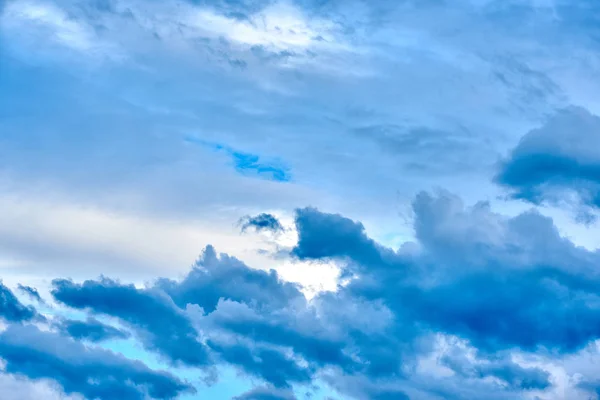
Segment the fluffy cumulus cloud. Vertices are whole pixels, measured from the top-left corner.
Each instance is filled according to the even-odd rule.
[[[31,379],[49,378],[58,382],[66,393],[80,394],[89,399],[109,399],[113,398],[132,399],[142,399],[146,397],[157,399],[166,399],[173,398],[184,391],[193,391],[192,387],[166,372],[153,371],[140,362],[127,359],[120,355],[98,348],[86,348],[82,344],[56,334],[42,331],[32,325],[24,326],[12,325],[0,334],[0,355],[6,364],[5,369],[7,373],[25,376]]]
[[[34,379],[54,379],[66,393],[104,399],[118,394],[123,398],[173,398],[194,388],[171,374],[152,370],[141,363],[93,345],[102,341],[129,338],[124,331],[96,320],[94,314],[118,319],[148,351],[161,356],[168,364],[205,371],[216,366],[217,382],[220,368],[232,368],[259,384],[236,399],[291,399],[317,390],[316,381],[348,399],[473,398],[555,398],[561,379],[579,379],[578,390],[591,396],[595,371],[575,378],[576,370],[558,371],[552,366],[560,360],[589,352],[600,335],[600,278],[594,269],[600,260],[600,253],[579,247],[560,235],[552,220],[532,210],[511,217],[493,212],[487,203],[465,206],[460,198],[447,192],[431,193],[422,192],[413,201],[416,242],[407,242],[396,250],[372,240],[361,223],[312,208],[297,209],[295,219],[298,241],[289,251],[290,257],[314,264],[336,261],[345,274],[335,292],[321,292],[307,301],[299,286],[283,281],[275,271],[254,270],[238,260],[207,247],[190,272],[180,280],[160,278],[142,288],[105,278],[79,283],[62,279],[54,280],[51,294],[59,304],[90,314],[87,320],[63,320],[49,325],[50,331],[20,322],[27,318],[16,319],[0,336],[0,352],[7,373]]]
[[[600,118],[585,109],[572,107],[561,111],[551,117],[542,127],[532,130],[524,136],[503,163],[501,170],[496,178],[499,183],[511,189],[515,197],[537,204],[548,202],[552,203],[563,202],[568,198],[564,192],[573,192],[582,204],[596,209],[600,207],[600,155],[597,150],[600,145]]]

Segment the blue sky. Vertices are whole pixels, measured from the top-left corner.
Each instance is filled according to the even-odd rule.
[[[348,399],[596,399],[599,395],[600,292],[598,226],[600,203],[600,43],[600,5],[590,0],[343,0],[0,0],[0,360],[0,393],[10,393],[8,400],[53,399]]]

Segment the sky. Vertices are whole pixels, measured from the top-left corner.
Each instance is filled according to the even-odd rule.
[[[600,399],[600,80],[600,3],[589,0],[0,0],[0,393],[3,400],[213,400],[551,400]]]

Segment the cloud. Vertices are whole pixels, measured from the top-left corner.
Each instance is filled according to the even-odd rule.
[[[41,26],[46,28],[52,38],[61,44],[74,49],[82,51],[88,51],[93,45],[93,40],[88,30],[78,22],[70,19],[64,11],[51,3],[20,1],[9,2],[7,7],[4,11],[4,17],[11,27],[12,24],[24,24],[28,23]]]
[[[298,286],[281,280],[275,271],[267,272],[250,268],[237,259],[223,254],[217,255],[214,249],[208,246],[192,271],[180,282],[162,279],[157,281],[156,286],[162,289],[182,308],[198,307],[195,320],[209,340],[208,345],[222,361],[238,367],[247,373],[261,378],[277,387],[287,387],[293,382],[307,383],[315,370],[314,365],[351,363],[341,352],[339,343],[309,330],[302,329],[303,324],[289,319],[289,314],[302,313],[308,305]],[[282,347],[291,349],[310,363],[309,367],[300,365],[296,357],[291,357],[280,351]],[[318,322],[308,315],[305,324]]]
[[[510,360],[505,358],[496,358],[471,361],[464,352],[460,352],[454,356],[447,355],[443,357],[442,363],[450,368],[456,373],[466,378],[477,378],[494,377],[504,382],[509,386],[519,390],[542,390],[552,386],[549,380],[550,376],[549,372],[533,367],[525,368]]]
[[[226,344],[209,341],[208,345],[223,361],[235,366],[240,367],[245,373],[259,378],[280,388],[289,388],[294,383],[302,383],[306,384],[310,382],[312,373],[311,368],[302,367],[294,360],[286,356],[283,352],[265,347],[259,347],[255,348],[242,344]]]
[[[212,246],[207,246],[190,273],[181,281],[163,279],[157,280],[157,286],[171,297],[176,304],[183,308],[188,304],[196,304],[206,312],[214,312],[221,298],[228,299],[243,303],[252,304],[260,309],[268,310],[279,309],[295,304],[304,305],[306,300],[296,284],[282,281],[274,269],[268,272],[260,270],[252,269],[236,258],[223,254],[218,255]]]
[[[22,293],[26,294],[33,299],[43,304],[45,303],[43,299],[41,297],[39,293],[35,288],[28,286],[20,284],[18,284],[18,288]]]
[[[151,350],[155,350],[173,363],[194,366],[205,366],[208,362],[208,354],[204,345],[198,341],[196,330],[192,327],[188,318],[173,304],[171,299],[156,291],[144,289],[138,289],[132,285],[124,285],[106,278],[99,281],[86,281],[82,284],[77,284],[71,281],[59,279],[53,281],[52,295],[57,301],[74,308],[117,317],[134,329],[144,345]]]
[[[530,73],[512,67],[513,63],[545,76],[544,61],[536,62],[520,53],[520,46],[501,63],[481,55],[480,40],[490,52],[490,42],[512,49],[516,39],[484,13],[473,13],[471,1],[449,6],[453,12],[443,12],[439,2],[393,4],[384,2],[351,4],[304,2],[286,6],[235,2],[148,2],[118,0],[108,6],[81,2],[9,2],[13,4],[41,4],[61,11],[62,20],[85,27],[95,43],[119,43],[131,56],[130,62],[116,66],[94,65],[95,80],[79,68],[64,68],[49,62],[30,63],[36,47],[19,44],[17,32],[3,32],[9,47],[3,50],[4,94],[2,101],[11,117],[3,127],[2,158],[10,180],[29,188],[38,186],[55,196],[67,192],[75,204],[121,216],[125,213],[100,206],[105,202],[128,209],[129,215],[164,213],[184,221],[212,215],[215,208],[226,207],[232,220],[258,209],[274,209],[273,204],[290,208],[303,203],[341,212],[387,231],[398,229],[388,213],[396,204],[398,190],[405,200],[424,185],[435,186],[441,176],[454,188],[462,182],[488,183],[488,165],[498,151],[495,144],[506,130],[507,121],[521,129],[521,118],[515,118],[515,104],[521,105],[522,86],[528,86]],[[155,262],[162,267],[174,253],[180,266],[190,261],[190,253],[175,247],[160,253],[161,246],[139,246],[125,240],[117,240],[125,249],[107,249],[111,235],[100,243],[85,243],[101,250],[85,252],[71,264],[115,265],[118,261],[99,258],[129,252],[138,256],[160,251]],[[227,143],[239,156],[216,155],[181,145],[185,136],[194,134],[216,143]],[[217,21],[210,32],[187,22],[189,16],[204,10]],[[301,57],[336,70],[326,78],[310,66],[281,60]],[[326,57],[334,38],[351,45],[353,52]],[[490,67],[512,70],[504,78],[513,86],[508,94]],[[239,23],[254,33],[235,41],[229,34]],[[188,229],[173,231],[173,243],[189,243]],[[288,38],[306,38],[314,32],[307,53]],[[129,271],[141,264],[126,257],[115,270]],[[17,256],[27,259],[28,269],[40,268],[39,260],[29,260],[25,248]],[[227,60],[240,60],[248,65],[243,71],[228,66]],[[546,98],[537,99],[526,107],[545,110]],[[136,217],[119,220],[132,226],[145,223]],[[472,35],[474,28],[490,25],[484,34]],[[457,178],[457,164],[467,163],[459,168],[469,179]],[[229,252],[222,244],[203,239],[199,247],[210,242]],[[282,189],[276,180],[293,180]],[[61,238],[50,229],[43,230],[50,237]],[[340,35],[328,37],[329,26]],[[372,75],[355,76],[366,68]],[[45,144],[31,148],[31,141]],[[64,246],[48,246],[57,252]],[[94,234],[92,228],[81,240]],[[57,54],[56,45],[47,50]],[[68,224],[56,224],[56,231]]]
[[[16,376],[3,373],[0,376],[0,391],[3,395],[3,400],[37,400],[41,399],[48,400],[85,400],[79,395],[67,395],[61,390],[59,385],[49,379],[43,380],[30,380],[22,376]]]
[[[288,391],[276,389],[268,387],[257,387],[239,396],[236,396],[233,400],[296,400],[296,396],[292,393]]]
[[[204,31],[212,36],[223,37],[231,41],[246,45],[259,45],[277,49],[303,49],[323,46],[323,39],[317,39],[325,37],[332,41],[337,27],[330,21],[314,17],[310,19],[305,16],[302,9],[283,2],[273,2],[266,4],[253,12],[239,13],[227,15],[209,8],[200,8],[189,14],[185,20],[186,25],[199,31]]]
[[[393,253],[381,247],[366,235],[365,228],[361,223],[353,221],[338,214],[329,214],[320,212],[313,208],[305,208],[296,211],[295,225],[298,232],[298,242],[291,253],[301,259],[350,258],[363,265],[380,265],[387,262],[386,257],[396,257]]]
[[[359,269],[358,278],[350,282],[343,290],[372,299],[381,299],[396,315],[399,331],[409,332],[408,327],[416,322],[423,327],[464,337],[479,347],[492,351],[516,347],[532,351],[540,346],[563,351],[574,351],[583,347],[600,334],[596,328],[598,311],[594,301],[599,282],[592,271],[600,256],[597,252],[589,252],[560,237],[551,221],[534,212],[527,212],[512,218],[505,218],[492,213],[484,203],[465,210],[459,200],[448,194],[440,194],[437,198],[422,192],[414,201],[416,233],[424,251],[410,257],[378,245],[366,236],[361,225],[342,217],[312,210],[298,212],[300,224],[298,245],[292,252],[302,255],[310,254],[313,258],[330,257],[347,257],[356,263],[374,267]],[[319,223],[305,224],[302,219],[306,214]],[[404,262],[389,263],[396,257]],[[547,248],[553,249],[550,254],[541,250]]]
[[[94,318],[89,318],[85,321],[71,320],[63,320],[58,325],[60,331],[62,331],[65,336],[69,336],[77,340],[88,340],[95,343],[115,339],[126,339],[130,337],[129,333],[111,326],[103,323]]]
[[[40,54],[53,56],[57,46],[59,50],[65,49],[87,57],[103,59],[108,58],[116,59],[120,57],[118,47],[114,44],[105,42],[88,22],[56,4],[48,1],[38,1],[18,0],[8,2],[2,11],[1,7],[0,21],[2,25],[2,30],[18,41],[28,45],[42,41],[50,48],[44,49]]]
[[[195,219],[179,218],[140,210],[141,214],[133,215],[126,211],[107,204],[97,207],[82,199],[67,198],[39,200],[34,193],[14,192],[0,197],[0,204],[5,212],[0,215],[0,244],[1,262],[7,266],[4,271],[4,278],[23,282],[28,279],[42,277],[49,279],[59,276],[68,276],[79,279],[96,278],[100,269],[107,275],[139,282],[162,273],[167,265],[175,267],[167,276],[172,277],[185,273],[190,263],[198,254],[198,249],[210,243],[235,256],[245,256],[247,261],[256,264],[269,262],[268,258],[255,253],[249,254],[247,249],[259,244],[260,238],[253,235],[240,235],[235,222],[246,212],[232,209],[224,214],[203,210]],[[80,268],[84,264],[90,268]]]
[[[367,124],[353,129],[351,133],[362,140],[368,145],[370,141],[392,158],[397,160],[402,167],[414,172],[427,173],[442,175],[450,169],[453,173],[461,173],[475,165],[481,165],[487,163],[486,157],[495,152],[493,148],[467,130],[462,127],[448,127],[444,129],[424,126],[410,126],[410,124]]]
[[[9,288],[0,282],[0,317],[9,322],[21,322],[30,320],[37,316],[36,310],[32,307],[23,305],[16,297]]]
[[[531,210],[512,217],[491,211],[513,207],[498,200],[467,207],[457,195],[420,193],[412,202],[415,226],[400,226],[392,215],[399,199],[405,206],[416,191],[439,185],[450,187],[470,204],[481,198],[496,198],[498,187],[489,184],[494,159],[542,117],[569,103],[580,104],[596,114],[598,44],[589,28],[592,1],[574,5],[492,1],[298,1],[162,1],[58,2],[18,0],[4,3],[0,25],[0,106],[2,117],[0,152],[3,194],[0,230],[2,254],[11,261],[3,274],[58,275],[53,287],[58,313],[94,318],[111,317],[133,334],[127,344],[138,342],[176,373],[232,366],[245,379],[270,386],[255,392],[280,395],[323,382],[345,397],[360,399],[461,399],[578,398],[593,394],[563,390],[581,378],[594,382],[597,370],[581,371],[581,363],[560,371],[559,362],[591,346],[598,336],[598,253],[574,246],[570,229]],[[544,139],[525,139],[501,165],[508,171],[501,182],[513,195],[535,204],[570,203],[573,193],[585,212],[594,209],[596,142],[581,134],[582,149],[571,149],[571,135],[547,146]],[[240,236],[231,223],[260,210],[289,210],[305,203],[314,207],[296,210],[297,242],[288,263],[310,283],[320,281],[319,266],[339,265],[343,272],[337,286],[306,300],[300,286],[281,280],[285,273],[268,270],[279,260],[253,257],[252,235]],[[439,335],[464,339],[478,357],[450,364],[435,357],[432,343]],[[6,293],[5,314],[15,321],[28,322],[27,309]],[[208,242],[240,259],[218,253],[210,246],[183,278],[173,279]],[[594,127],[597,121],[567,110],[564,126]],[[141,288],[115,279],[142,282],[151,268],[160,278]],[[91,322],[86,340],[103,336],[108,328]],[[190,145],[190,135],[203,138],[214,147]],[[128,57],[109,65],[100,61],[121,52]],[[433,359],[429,373],[418,367],[426,357]],[[255,228],[278,226],[270,219],[253,224]],[[524,160],[540,149],[552,156]],[[101,272],[112,278],[81,281]]]
[[[292,306],[267,313],[261,310],[254,310],[247,305],[228,300],[222,300],[216,310],[201,320],[238,337],[242,337],[256,344],[278,346],[293,349],[294,353],[309,363],[313,367],[335,366],[347,370],[352,370],[355,362],[344,351],[345,343],[339,336],[327,329],[327,325],[322,323],[311,308]],[[293,318],[289,315],[294,312]]]
[[[99,348],[87,348],[81,344],[53,333],[41,331],[32,325],[26,326],[12,325],[0,334],[0,356],[6,363],[5,369],[7,373],[26,376],[31,379],[55,379],[67,393],[81,394],[87,398],[105,400],[117,398],[128,400],[141,400],[146,395],[153,399],[171,399],[184,392],[194,391],[192,387],[166,372],[153,371],[140,362],[129,360],[122,356]]]
[[[541,395],[555,391],[554,372],[543,364],[531,365],[518,359],[549,354],[559,358],[582,351],[600,336],[598,293],[600,282],[595,273],[600,254],[578,247],[560,235],[550,219],[530,210],[512,217],[494,213],[487,202],[466,207],[458,197],[444,191],[434,194],[422,192],[413,199],[414,225],[418,244],[406,243],[396,251],[370,238],[362,224],[337,214],[327,214],[314,208],[298,209],[295,216],[298,240],[291,254],[308,262],[335,261],[345,265],[346,276],[335,291],[319,293],[307,301],[298,286],[281,280],[275,271],[254,270],[238,260],[207,247],[188,275],[177,281],[161,278],[141,289],[105,278],[81,283],[55,279],[51,294],[61,303],[77,309],[118,318],[132,330],[148,351],[155,352],[177,365],[199,368],[227,365],[280,391],[307,387],[320,378],[349,398],[433,398],[437,392],[444,398],[481,398],[483,392],[495,399],[515,399],[533,393]],[[436,338],[441,336],[466,343],[437,357],[429,369],[421,367],[424,358],[434,359]]]
[[[277,218],[271,214],[263,213],[252,217],[249,216],[245,217],[240,221],[241,225],[241,229],[243,232],[251,228],[255,229],[257,231],[266,231],[275,233],[279,233],[285,230]]]
[[[502,164],[501,169],[496,178],[497,182],[511,190],[513,197],[536,204],[547,203],[556,205],[569,200],[568,193],[574,193],[582,205],[600,209],[600,157],[595,150],[600,144],[600,118],[581,108],[572,108],[561,110],[550,117],[542,127],[532,130],[525,135]]]

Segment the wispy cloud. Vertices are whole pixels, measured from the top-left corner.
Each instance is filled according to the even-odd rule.
[[[103,40],[86,20],[75,17],[55,3],[24,0],[10,0],[4,8],[0,17],[0,25],[6,36],[10,39],[24,42],[30,45],[42,43],[46,46],[58,46],[88,57],[101,58],[115,58],[120,57],[119,50],[115,43],[109,43]],[[42,53],[48,53],[47,49],[42,49]]]
[[[166,399],[222,398],[355,399],[576,399],[596,396],[598,381],[597,221],[599,188],[597,137],[600,102],[597,2],[469,0],[452,1],[275,0],[153,1],[131,0],[0,0],[0,266],[1,272],[0,393],[24,393],[31,398]]]

